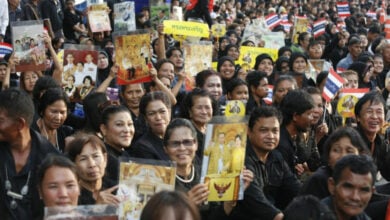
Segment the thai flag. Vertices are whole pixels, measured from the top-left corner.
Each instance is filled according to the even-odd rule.
[[[388,40],[390,40],[390,16],[387,16],[385,21],[384,26],[385,38]]]
[[[284,22],[288,22],[288,14],[281,14],[280,17],[281,21]]]
[[[353,89],[349,88],[345,88],[340,91],[340,97],[342,97],[348,95],[352,95],[359,99],[365,95],[365,94],[369,92],[369,88],[363,88]]]
[[[350,15],[349,5],[348,2],[338,2],[337,5],[337,9],[339,17],[343,18],[351,16]]]
[[[5,55],[10,54],[12,53],[13,49],[11,44],[5,43],[0,43],[0,59],[3,59]]]
[[[307,31],[305,31],[311,34],[313,29],[310,24],[308,25],[307,26]]]
[[[268,85],[268,90],[267,97],[263,98],[264,102],[268,105],[272,105],[273,93],[273,85]]]
[[[281,24],[286,32],[290,32],[291,26],[292,28],[292,23],[283,21],[279,24]]]
[[[366,13],[368,17],[370,17],[374,19],[375,20],[377,20],[377,13],[374,11],[370,11],[372,10],[369,11]]]
[[[317,21],[316,21],[313,26],[313,34],[315,38],[325,33],[326,20],[325,19],[321,19]]]
[[[269,15],[266,18],[266,24],[271,31],[274,27],[275,27],[281,23],[281,21],[279,17],[276,13],[273,13]]]
[[[329,72],[322,95],[324,99],[328,102],[330,102],[334,97],[338,91],[342,88],[344,81],[344,79],[337,74],[333,69],[334,68],[330,68]]]

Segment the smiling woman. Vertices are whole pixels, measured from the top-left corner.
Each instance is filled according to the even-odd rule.
[[[44,160],[41,165],[38,171],[38,185],[39,193],[46,207],[57,206],[76,206],[78,203],[78,197],[80,193],[76,171],[75,165],[67,158],[62,156],[52,155],[48,155]]]

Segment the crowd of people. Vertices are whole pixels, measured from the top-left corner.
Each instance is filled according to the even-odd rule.
[[[390,43],[386,39],[385,27],[382,18],[389,10],[386,3],[378,0],[348,0],[350,16],[343,18],[338,14],[336,1],[296,0],[193,0],[187,1],[171,0],[170,5],[183,8],[184,19],[207,23],[209,27],[217,23],[226,24],[226,36],[204,38],[199,41],[211,41],[213,46],[212,60],[218,63],[215,70],[206,69],[198,73],[184,73],[184,53],[181,42],[164,33],[164,26],[160,24],[152,30],[149,7],[144,7],[136,15],[137,29],[148,29],[154,37],[150,42],[152,50],[150,70],[151,82],[118,85],[116,80],[119,65],[115,64],[115,47],[111,32],[91,32],[85,18],[87,11],[77,11],[74,0],[0,0],[0,42],[12,43],[11,26],[15,21],[50,19],[49,33],[41,33],[46,49],[46,71],[15,72],[15,67],[21,60],[12,53],[0,60],[0,196],[0,219],[43,219],[44,207],[104,204],[117,205],[123,201],[117,195],[120,157],[131,157],[175,162],[177,166],[175,192],[158,192],[145,206],[141,219],[272,219],[383,219],[390,216],[388,209],[390,198],[390,156],[388,126],[390,103]],[[205,137],[207,126],[213,116],[223,115],[227,101],[240,100],[246,105],[246,113],[249,117],[244,170],[240,170],[245,190],[243,201],[206,202],[209,194],[208,185],[200,183],[201,163],[205,150]],[[258,54],[253,67],[245,68],[237,64],[241,46],[264,47],[263,41],[242,40],[246,26],[273,13],[286,18],[292,29],[279,25],[269,31],[285,33],[285,46],[278,49],[278,57],[275,61],[270,54]],[[368,92],[361,97],[350,111],[355,115],[344,119],[336,107],[339,97],[327,103],[322,96],[332,66],[345,81],[342,89],[366,88]],[[92,55],[85,55],[86,63],[64,66],[57,56],[65,43],[94,46],[99,49],[98,60],[93,65],[96,75],[83,78],[74,74],[79,70],[85,72]],[[325,33],[315,37],[311,32],[298,33],[297,41],[293,40],[294,17],[307,17],[311,25],[317,20],[326,19]],[[306,74],[311,59],[324,59],[324,67],[314,79]],[[113,23],[113,5],[121,1],[107,0],[108,12]],[[272,104],[264,101],[273,85]],[[187,81],[195,82],[194,88],[188,91]],[[118,91],[119,100],[111,97],[112,90]],[[69,64],[76,54],[69,54],[65,58]],[[18,39],[13,50],[22,50]],[[73,94],[79,94],[80,98],[75,99]]]

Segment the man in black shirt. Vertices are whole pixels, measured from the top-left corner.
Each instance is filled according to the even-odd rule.
[[[281,118],[277,108],[267,106],[254,109],[249,120],[248,127],[248,134],[249,146],[247,146],[245,167],[254,173],[255,178],[245,192],[244,196],[244,200],[238,202],[237,206],[232,213],[232,219],[257,219],[274,220],[283,219],[283,215],[281,211],[291,200],[297,193],[300,187],[300,182],[290,170],[287,164],[284,160],[282,156],[278,151],[274,150],[279,142],[280,133],[279,130]]]
[[[0,219],[37,219],[42,217],[43,211],[43,205],[39,198],[36,177],[36,171],[41,162],[48,153],[58,153],[56,149],[43,137],[38,133],[30,128],[34,114],[34,106],[32,100],[26,92],[15,89],[8,89],[0,93],[0,167]]]

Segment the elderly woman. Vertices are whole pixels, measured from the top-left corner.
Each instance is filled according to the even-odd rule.
[[[119,204],[119,199],[111,193],[117,188],[114,181],[108,178],[105,174],[108,158],[107,151],[104,144],[96,135],[84,133],[78,133],[68,145],[68,156],[76,165],[79,178],[80,189],[81,193],[79,199],[79,205],[96,204]]]
[[[164,137],[164,150],[172,161],[176,162],[177,166],[177,170],[175,186],[175,190],[186,192],[191,200],[196,204],[199,205],[206,201],[209,193],[207,186],[200,182],[200,178],[201,168],[198,157],[195,155],[198,147],[198,142],[196,138],[196,131],[191,122],[185,119],[178,118],[171,122],[168,127]],[[208,210],[202,211],[203,214],[224,216],[229,215],[234,206],[234,202],[225,202],[223,205],[219,204],[210,204],[215,208]],[[251,182],[253,178],[253,173],[248,170],[243,170],[242,173],[244,177],[245,187],[249,186],[249,182]]]
[[[72,127],[64,125],[66,119],[68,114],[68,98],[65,93],[61,88],[50,88],[44,93],[40,99],[38,106],[38,113],[40,117],[32,126],[32,128],[38,131],[43,136],[50,141],[57,150],[63,152],[65,147],[65,139],[74,133],[74,131]]]

